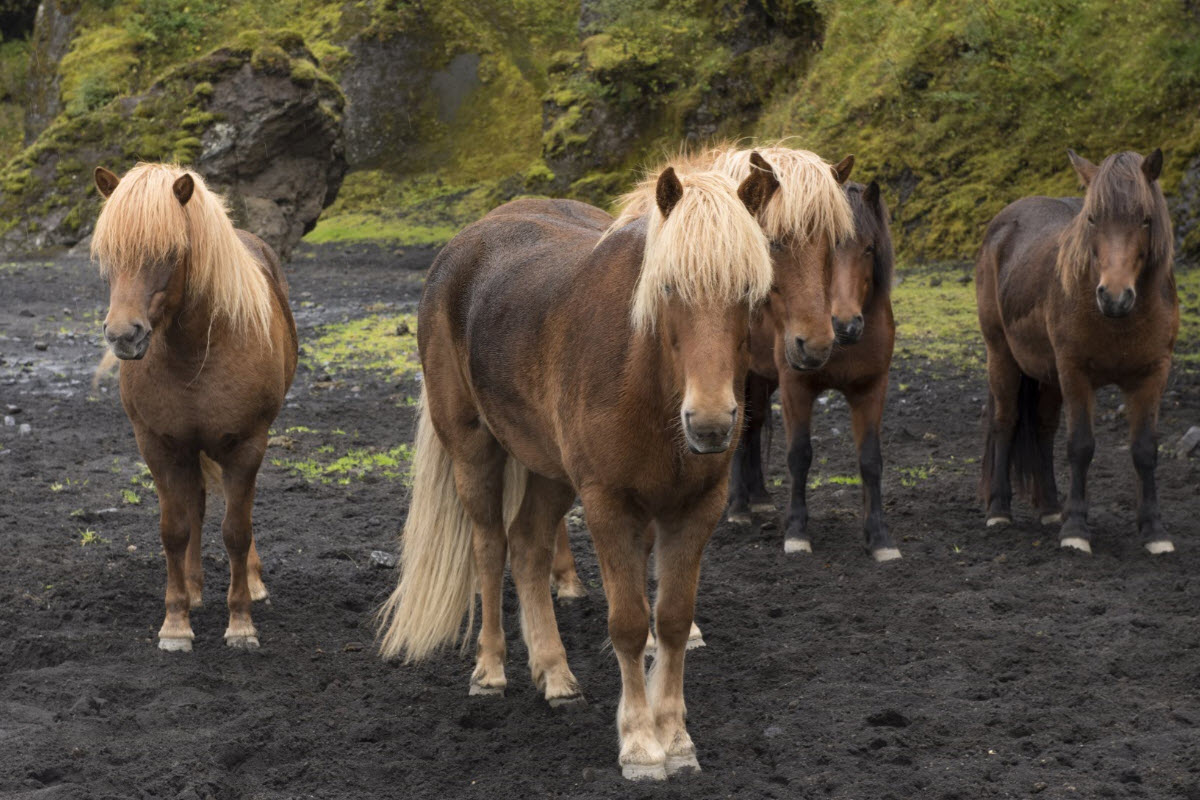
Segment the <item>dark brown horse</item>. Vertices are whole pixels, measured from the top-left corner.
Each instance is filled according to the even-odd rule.
[[[851,408],[852,428],[858,454],[865,510],[864,530],[867,550],[880,562],[900,557],[884,521],[881,494],[882,461],[881,430],[895,330],[890,297],[894,260],[887,210],[876,182],[867,186],[851,182],[844,188],[854,217],[855,235],[839,244],[834,252],[830,299],[832,323],[838,342],[828,362],[816,370],[789,369],[775,348],[772,322],[767,318],[758,322],[751,333],[752,371],[747,380],[747,430],[734,462],[729,513],[731,521],[748,523],[751,511],[770,511],[774,508],[765,484],[761,451],[762,427],[770,421],[770,397],[778,384],[788,442],[788,462],[792,484],[784,538],[785,553],[811,552],[806,493],[808,472],[813,456],[810,433],[813,402],[823,391],[831,389],[844,393]]]
[[[91,251],[110,285],[110,304],[103,331],[113,354],[120,358],[121,397],[143,457],[152,474],[160,503],[160,530],[167,563],[166,617],[158,636],[161,650],[190,651],[194,637],[188,612],[202,603],[201,531],[205,509],[205,478],[218,474],[227,505],[222,530],[230,560],[229,621],[224,640],[228,646],[250,648],[260,645],[250,614],[250,602],[267,597],[252,533],[252,509],[257,473],[266,448],[269,427],[281,407],[296,368],[297,333],[288,304],[287,284],[275,253],[255,235],[233,228],[221,198],[208,190],[200,176],[171,165],[141,163],[122,178],[101,167],[95,170],[95,182],[106,202],[96,225]]]
[[[723,510],[730,456],[740,428],[750,314],[770,290],[772,279],[768,241],[754,216],[779,186],[765,163],[739,185],[724,174],[661,172],[649,213],[604,235],[613,219],[597,209],[573,201],[521,200],[503,206],[461,232],[444,248],[431,268],[418,314],[418,340],[425,375],[416,445],[413,495],[402,541],[402,579],[384,609],[383,655],[421,658],[456,637],[479,586],[483,617],[470,693],[498,694],[506,687],[501,597],[506,556],[510,556],[533,679],[552,706],[582,701],[558,632],[548,586],[557,530],[577,493],[582,499],[609,603],[609,633],[623,676],[617,723],[624,776],[661,779],[671,772],[699,768],[684,721],[683,668],[703,549]],[[659,644],[648,686],[642,657],[649,629],[645,530],[653,525],[659,583],[655,615]]]
[[[1172,269],[1173,237],[1167,207],[1157,182],[1163,162],[1160,149],[1145,157],[1127,151],[1109,156],[1098,166],[1068,150],[1071,161],[1086,190],[1084,198],[1029,197],[1016,201],[997,215],[987,229],[976,267],[978,314],[988,356],[989,400],[981,492],[986,502],[988,527],[1011,523],[1010,463],[1021,485],[1029,489],[1043,525],[1061,522],[1060,545],[1091,552],[1092,533],[1087,523],[1086,474],[1094,452],[1093,422],[1095,389],[1115,383],[1124,394],[1130,433],[1131,455],[1139,480],[1138,529],[1151,554],[1174,550],[1163,524],[1156,494],[1157,418],[1179,326],[1179,309]],[[1066,407],[1071,486],[1065,509],[1060,507],[1054,475],[1053,446],[1062,406]]]

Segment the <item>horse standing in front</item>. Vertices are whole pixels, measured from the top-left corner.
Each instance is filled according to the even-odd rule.
[[[268,597],[252,532],[252,509],[257,473],[266,449],[269,426],[278,414],[297,367],[297,333],[289,307],[287,283],[275,253],[255,235],[233,228],[221,197],[208,190],[200,176],[169,164],[139,164],[122,178],[99,166],[94,175],[97,188],[106,200],[90,248],[110,286],[110,303],[103,330],[112,353],[120,360],[121,399],[159,496],[161,537],[167,561],[166,617],[157,637],[161,650],[190,652],[194,636],[188,613],[202,601],[201,531],[205,509],[206,477],[219,485],[227,503],[222,533],[230,561],[229,622],[223,638],[231,647],[254,648],[260,646],[250,612],[251,601]]]
[[[652,778],[700,768],[684,720],[683,669],[703,550],[724,508],[730,458],[740,430],[750,315],[773,285],[768,241],[755,217],[779,185],[768,167],[755,169],[740,185],[722,173],[662,171],[657,180],[654,206],[633,223],[612,229],[608,214],[575,201],[521,200],[502,206],[458,234],[440,253],[429,273],[418,314],[418,341],[424,372],[415,454],[413,494],[403,536],[401,582],[383,609],[382,655],[421,658],[455,638],[479,588],[483,613],[471,694],[502,694],[505,686],[501,593],[506,555],[510,555],[533,679],[551,705],[572,705],[582,700],[557,630],[549,581],[558,525],[578,493],[582,500],[609,604],[609,632],[623,680],[617,718],[622,772],[629,779]],[[655,613],[659,644],[647,687],[643,655],[649,630],[645,533],[653,525],[658,583]]]
[[[785,368],[773,346],[772,322],[761,319],[751,332],[752,367],[747,382],[747,432],[735,456],[729,515],[732,522],[748,522],[751,510],[768,511],[774,508],[765,485],[760,443],[764,424],[770,424],[770,395],[780,386],[791,479],[790,501],[785,526],[784,549],[786,553],[812,552],[811,535],[808,529],[807,478],[813,455],[810,428],[814,400],[826,389],[838,390],[847,398],[862,481],[865,547],[878,562],[900,558],[900,552],[889,533],[883,516],[881,430],[896,330],[890,297],[894,266],[894,252],[888,222],[888,212],[877,184],[846,183],[845,193],[853,213],[855,234],[834,248],[830,315],[838,343],[828,362],[818,369],[803,371]]]
[[[1008,205],[988,226],[976,266],[978,317],[987,348],[989,392],[981,493],[986,501],[988,527],[1011,523],[1011,469],[1030,492],[1043,524],[1061,524],[1060,545],[1091,553],[1092,532],[1087,521],[1086,476],[1095,448],[1093,429],[1095,390],[1115,383],[1124,395],[1133,463],[1139,479],[1137,525],[1145,547],[1152,555],[1175,550],[1163,525],[1156,491],[1157,419],[1180,321],[1173,271],[1173,235],[1166,203],[1157,181],[1163,165],[1160,149],[1147,156],[1128,151],[1109,156],[1098,166],[1068,150],[1072,164],[1086,191],[1084,198],[1027,197]],[[1065,508],[1060,506],[1054,474],[1053,445],[1062,406],[1066,407],[1071,485]]]

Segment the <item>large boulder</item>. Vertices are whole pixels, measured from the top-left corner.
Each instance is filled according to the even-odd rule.
[[[235,43],[173,69],[138,97],[119,97],[104,106],[75,116],[64,112],[22,153],[0,171],[0,256],[75,244],[90,235],[100,203],[91,181],[91,170],[100,163],[121,173],[138,161],[173,161],[193,167],[229,199],[236,224],[263,237],[283,258],[315,223],[320,211],[335,199],[346,170],[342,132],[343,96],[335,83],[321,71],[300,37],[289,32],[246,32]]]
[[[24,123],[25,145],[31,144],[49,125],[62,109],[60,90],[60,78],[57,67],[69,50],[78,4],[69,0],[45,0],[39,4],[35,3],[36,13],[31,40],[32,51],[29,66]]]

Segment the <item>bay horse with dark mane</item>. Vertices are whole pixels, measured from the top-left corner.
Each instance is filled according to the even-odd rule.
[[[989,392],[981,493],[986,503],[988,527],[1012,522],[1010,466],[1038,510],[1042,524],[1061,524],[1060,545],[1091,553],[1092,532],[1087,521],[1086,476],[1095,448],[1093,429],[1095,390],[1115,383],[1124,394],[1132,459],[1138,478],[1137,525],[1145,548],[1154,555],[1175,550],[1163,525],[1156,491],[1157,419],[1180,320],[1173,269],[1173,234],[1166,204],[1158,182],[1163,160],[1160,149],[1145,157],[1131,151],[1110,155],[1098,166],[1068,150],[1071,162],[1086,191],[1083,198],[1027,197],[1007,206],[988,226],[976,266],[978,314],[987,349]],[[1060,506],[1054,474],[1053,447],[1062,407],[1066,408],[1071,485],[1065,508]]]
[[[784,549],[786,553],[812,552],[811,535],[808,530],[807,481],[813,454],[810,432],[813,403],[822,392],[831,388],[844,394],[850,406],[852,428],[859,459],[865,514],[864,531],[866,548],[878,562],[901,557],[883,517],[881,431],[895,331],[890,295],[893,276],[894,256],[887,211],[877,182],[845,184],[845,193],[853,213],[855,234],[834,248],[830,297],[831,321],[838,341],[829,360],[821,367],[804,371],[789,368],[778,356],[770,320],[760,320],[751,333],[752,367],[747,382],[747,430],[734,461],[729,517],[734,522],[750,522],[750,511],[771,511],[774,507],[765,484],[760,442],[764,425],[770,424],[770,396],[779,385],[788,448],[787,461],[791,475],[791,492],[785,527]]]
[[[91,250],[110,286],[110,303],[103,330],[112,354],[119,358],[121,399],[159,496],[161,537],[167,562],[166,617],[157,638],[161,650],[190,651],[194,637],[189,614],[202,600],[201,530],[205,511],[206,477],[222,490],[227,504],[221,533],[230,559],[229,622],[223,638],[231,647],[254,648],[260,646],[250,612],[251,601],[268,597],[252,532],[252,509],[257,473],[267,445],[268,429],[279,411],[295,372],[298,336],[289,307],[287,283],[275,253],[255,235],[233,228],[221,197],[210,191],[199,175],[172,165],[139,164],[122,178],[99,166],[94,181],[106,202],[96,224]]]
[[[692,622],[702,551],[723,511],[730,458],[740,430],[750,316],[773,285],[768,241],[755,217],[779,185],[768,165],[761,163],[740,185],[723,173],[660,173],[654,207],[639,219],[605,234],[613,220],[601,210],[570,200],[511,201],[463,230],[441,251],[430,270],[418,313],[418,341],[424,374],[415,452],[413,493],[402,539],[401,581],[383,609],[382,655],[419,659],[455,639],[479,589],[483,617],[470,693],[499,695],[506,687],[501,600],[506,556],[510,556],[533,679],[551,705],[573,705],[583,700],[557,630],[549,581],[558,525],[578,494],[582,499],[609,603],[609,632],[623,680],[617,720],[624,777],[658,779],[699,766],[686,726],[683,693],[684,652]],[[649,629],[645,532],[652,525],[656,536],[658,650],[647,685],[643,656]]]

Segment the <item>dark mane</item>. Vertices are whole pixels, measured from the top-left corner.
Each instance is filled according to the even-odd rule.
[[[1069,290],[1077,279],[1087,274],[1091,265],[1091,218],[1099,228],[1106,220],[1138,224],[1148,218],[1150,222],[1150,241],[1147,274],[1170,268],[1173,260],[1173,236],[1170,218],[1165,200],[1157,181],[1149,182],[1142,170],[1143,156],[1135,152],[1127,151],[1108,156],[1100,165],[1085,194],[1082,209],[1075,219],[1063,232],[1057,265],[1064,288]]]
[[[862,184],[854,182],[847,182],[845,190],[853,215],[855,233],[853,238],[858,241],[873,243],[875,248],[874,268],[872,278],[875,289],[885,296],[889,294],[893,284],[894,262],[894,251],[888,223],[888,211],[881,195],[875,204],[865,203],[864,194],[867,187]]]

